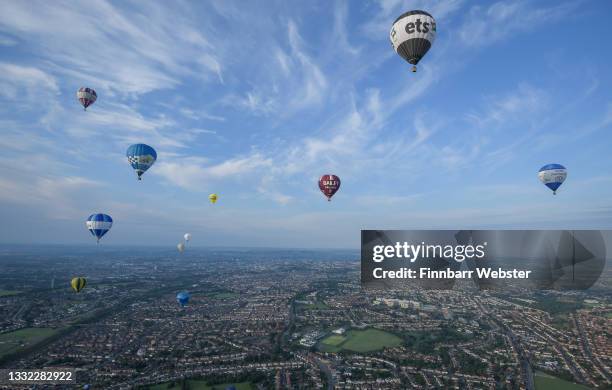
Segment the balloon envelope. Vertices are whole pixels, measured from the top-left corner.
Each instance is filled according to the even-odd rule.
[[[539,169],[538,176],[540,181],[553,191],[553,194],[556,194],[556,190],[560,187],[567,177],[567,169],[563,166],[559,164],[548,164]]]
[[[398,17],[394,22],[390,31],[390,37],[391,43],[395,51],[399,55],[406,61],[413,65],[413,71],[416,71],[416,66],[429,50],[435,40],[437,27],[434,19],[429,13],[419,10],[414,10],[406,12]]]
[[[179,292],[176,297],[178,303],[183,307],[187,304],[190,298],[190,294],[189,293],[184,291],[185,292]]]
[[[134,144],[129,147],[126,152],[126,156],[129,162],[132,167],[136,172],[139,180],[141,180],[141,176],[154,164],[157,158],[156,151],[151,147],[145,144]]]
[[[111,228],[113,223],[112,218],[108,215],[99,213],[90,215],[86,222],[86,227],[94,237],[96,237],[98,242]]]
[[[97,93],[92,88],[82,87],[77,91],[77,98],[85,110],[97,100]]]
[[[319,183],[319,187],[321,191],[328,199],[329,202],[332,196],[339,190],[341,182],[339,177],[335,175],[331,174],[327,174],[320,177]]]
[[[79,292],[85,287],[86,283],[86,279],[82,277],[76,277],[71,280],[71,286],[74,291]]]
[[[182,243],[177,244],[177,248],[180,253],[184,253],[183,252],[185,248],[185,244],[181,242]]]
[[[191,235],[190,233],[186,233],[184,236],[185,241],[190,241],[192,236]]]
[[[218,195],[214,193],[209,195],[209,201],[213,204],[215,204],[218,198]]]

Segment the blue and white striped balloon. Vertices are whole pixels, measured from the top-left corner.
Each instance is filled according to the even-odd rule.
[[[99,213],[90,215],[86,222],[86,227],[94,237],[96,237],[98,242],[107,232],[111,229],[113,222],[112,218],[108,215]]]
[[[553,191],[553,194],[556,194],[556,191],[561,185],[565,180],[567,176],[567,169],[563,166],[559,164],[547,164],[540,169],[538,175],[540,181]]]
[[[141,180],[142,174],[146,171],[156,162],[157,156],[156,151],[151,147],[145,144],[135,144],[130,146],[127,150],[126,154],[128,161],[132,167],[136,172],[139,180]]]

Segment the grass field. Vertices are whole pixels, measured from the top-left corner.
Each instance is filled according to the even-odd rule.
[[[393,347],[402,345],[402,339],[393,334],[383,331],[375,329],[368,329],[366,330],[349,330],[344,336],[336,335],[331,335],[322,340],[319,345],[319,349],[325,352],[337,352],[341,350],[345,350],[362,353],[380,350],[386,347]]]
[[[334,334],[327,337],[323,342],[326,344],[334,346],[338,346],[343,343],[346,339],[346,337],[339,335]]]
[[[11,296],[17,295],[21,293],[21,291],[9,290],[0,290],[0,297]]]
[[[562,314],[556,314],[552,316],[552,324],[555,328],[563,330],[565,330],[569,329],[570,325],[569,324],[569,315],[565,313],[560,313]]]
[[[588,388],[582,385],[569,382],[542,372],[536,370],[535,377],[535,386],[536,390],[587,390]]]
[[[208,385],[206,381],[200,380],[187,380],[187,390],[224,390],[228,387],[233,385],[238,390],[254,390],[255,388],[250,382],[234,383],[228,383],[216,385]],[[177,385],[170,387],[168,383],[164,383],[148,387],[148,389],[153,390],[181,390],[181,386],[177,384]]]
[[[59,330],[50,328],[27,328],[3,334],[0,334],[0,356],[15,352],[22,348],[28,347],[49,337],[55,334]]]

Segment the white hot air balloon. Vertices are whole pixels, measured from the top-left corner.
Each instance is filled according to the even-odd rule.
[[[190,233],[186,233],[185,235],[184,233],[184,239],[186,242],[190,241],[192,236],[191,235]]]
[[[185,245],[182,241],[181,243],[177,244],[177,248],[180,253],[183,253],[185,249]]]
[[[435,40],[437,28],[434,18],[427,12],[420,10],[412,10],[404,13],[397,18],[393,24],[390,33],[390,38],[393,48],[404,60],[413,65],[412,71],[416,72],[416,66],[429,50]]]

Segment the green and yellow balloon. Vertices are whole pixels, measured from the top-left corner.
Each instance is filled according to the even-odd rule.
[[[76,277],[71,280],[71,283],[70,283],[73,290],[78,293],[79,292],[85,287],[86,283],[86,279],[82,277]]]
[[[215,193],[213,193],[209,195],[209,199],[210,203],[214,204],[216,203],[218,199],[218,195]]]

